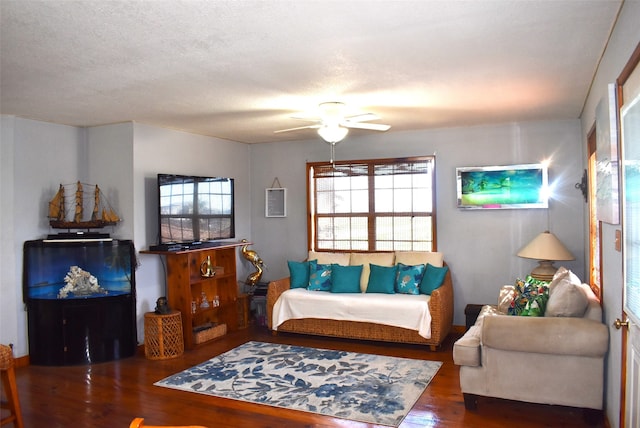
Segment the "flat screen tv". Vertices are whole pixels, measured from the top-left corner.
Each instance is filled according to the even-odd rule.
[[[520,165],[473,167],[456,167],[457,185],[457,204],[460,209],[506,209],[529,208],[548,208],[549,191],[548,186],[548,172],[546,164],[524,164]]]
[[[234,179],[219,177],[206,177],[168,174],[157,174],[159,208],[158,212],[159,234],[159,244],[187,244],[202,243],[235,237],[234,212]]]

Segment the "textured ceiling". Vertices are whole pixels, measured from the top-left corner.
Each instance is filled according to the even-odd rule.
[[[398,0],[344,1],[279,0],[263,1],[126,1],[0,0],[0,101],[1,113],[68,125],[89,126],[131,121],[248,143],[318,138],[312,129],[274,135],[275,130],[305,125],[289,116],[313,109],[323,101],[345,101],[355,113],[372,112],[382,117],[378,122],[392,125],[388,132],[516,121],[578,118],[622,0],[540,0],[406,1]],[[352,131],[355,135],[371,131]]]

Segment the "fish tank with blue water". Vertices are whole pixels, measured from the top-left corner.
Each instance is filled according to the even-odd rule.
[[[130,294],[135,291],[135,271],[136,263],[135,248],[132,241],[111,239],[97,240],[36,240],[24,242],[23,301],[37,299],[89,299]]]

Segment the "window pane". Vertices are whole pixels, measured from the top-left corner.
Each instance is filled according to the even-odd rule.
[[[334,195],[335,207],[335,213],[347,213],[351,212],[351,195],[350,191],[336,191]]]
[[[365,217],[351,217],[351,239],[354,240],[366,241],[368,237],[368,219]]]
[[[413,197],[412,196],[413,210],[415,212],[432,212],[432,197],[431,192],[424,189],[415,189],[412,191]]]
[[[364,213],[368,212],[369,206],[369,199],[368,190],[356,190],[352,192],[352,208],[351,212],[356,213]]]
[[[387,188],[392,188],[393,186],[393,176],[389,176],[385,175],[386,176],[376,176],[375,179],[375,185],[376,189]]]
[[[394,234],[393,238],[397,241],[408,241],[412,239],[412,226],[410,217],[394,217]]]
[[[351,186],[351,177],[336,177],[335,179],[334,177],[334,182],[335,190],[350,190]]]
[[[375,213],[392,212],[393,210],[393,190],[389,189],[376,189],[375,194]]]
[[[399,189],[394,191],[394,197],[393,195],[394,204],[393,211],[406,213],[412,211],[412,193],[411,189]]]
[[[335,240],[348,240],[351,238],[350,227],[350,218],[336,218],[334,221],[334,231],[333,235]]]
[[[376,220],[376,237],[377,241],[392,240],[393,238],[393,217],[377,217]]]

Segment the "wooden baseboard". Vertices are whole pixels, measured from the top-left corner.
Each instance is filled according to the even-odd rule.
[[[30,360],[29,355],[25,355],[27,356],[18,357],[14,359],[15,365],[16,368],[25,367],[30,365]]]
[[[460,325],[453,325],[451,331],[456,334],[463,335],[466,331],[466,326]]]

